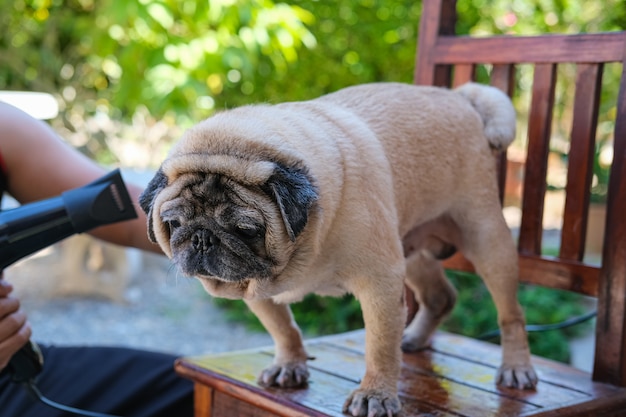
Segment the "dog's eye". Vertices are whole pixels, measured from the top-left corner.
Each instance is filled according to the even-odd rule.
[[[170,221],[166,221],[166,223],[170,231],[171,232],[172,232],[176,229],[181,226],[181,225],[180,221],[176,220],[168,220]]]
[[[260,235],[260,231],[258,228],[247,226],[241,225],[237,225],[235,228],[236,233],[242,237],[247,238],[252,238],[256,237]]]

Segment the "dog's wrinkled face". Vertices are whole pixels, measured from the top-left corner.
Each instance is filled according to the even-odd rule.
[[[165,252],[186,275],[231,282],[270,278],[286,265],[293,250],[295,240],[305,227],[311,207],[317,198],[316,192],[303,171],[275,165],[266,178],[253,184],[221,173],[189,171],[177,174],[170,179],[161,169],[154,177],[140,198],[140,205],[148,215],[149,238],[163,248]]]
[[[169,229],[172,258],[185,274],[192,276],[205,276],[216,277],[226,281],[236,281],[253,278],[265,278],[270,276],[274,262],[269,256],[265,247],[266,227],[265,219],[259,211],[243,200],[241,194],[246,192],[226,178],[218,175],[197,176],[197,181],[192,182],[182,190],[178,197],[163,204],[160,213],[161,220]]]

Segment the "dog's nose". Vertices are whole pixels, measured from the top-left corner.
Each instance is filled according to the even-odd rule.
[[[217,244],[219,240],[211,231],[205,229],[201,229],[196,231],[191,238],[191,242],[194,249],[199,252],[205,252],[209,250],[213,246]]]

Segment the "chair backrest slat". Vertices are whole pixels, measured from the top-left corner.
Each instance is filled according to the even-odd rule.
[[[462,64],[454,66],[453,74],[454,72],[452,87],[457,87],[462,85],[468,82],[474,81],[476,68],[474,64]]]
[[[520,254],[520,278],[523,282],[533,284],[539,285],[551,288],[572,291],[586,295],[593,296],[598,296],[598,282],[600,271],[598,267],[593,265],[589,265],[579,262],[563,260],[559,258]]]
[[[511,64],[497,64],[492,66],[491,77],[491,85],[506,93],[509,97],[513,97],[515,82],[515,66]],[[498,174],[499,196],[502,204],[504,200],[507,170],[507,152],[505,150],[498,153],[497,158],[497,170]]]
[[[456,22],[456,0],[442,0],[440,1],[427,1],[423,2],[422,18],[420,20],[418,46],[414,76],[415,83],[419,84],[441,86],[450,86],[451,69],[451,65],[437,66],[433,60],[432,52],[435,52],[433,47],[441,35],[454,35]]]
[[[593,162],[602,76],[603,64],[578,64],[575,86],[575,94],[573,106],[573,119],[571,135],[571,143],[568,155],[568,165],[566,193],[560,251],[559,258],[582,261],[584,255],[591,186],[593,174]]]
[[[546,179],[552,120],[552,115],[556,82],[556,64],[537,64],[535,68],[528,128],[528,148],[524,181],[524,189],[522,205],[522,217],[518,247],[522,254],[541,255],[542,243],[544,199],[546,188]]]
[[[559,35],[525,36],[513,36],[505,35],[486,37],[440,36],[436,41],[435,46],[430,52],[431,58],[439,64],[498,63],[560,63],[581,62],[596,63],[621,61],[621,57],[623,53],[623,38],[618,32],[606,32],[608,33]],[[598,42],[602,42],[602,48],[598,47]]]

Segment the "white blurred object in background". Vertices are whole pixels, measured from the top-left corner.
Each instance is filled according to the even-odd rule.
[[[0,101],[5,102],[18,108],[37,119],[44,120],[54,119],[58,114],[59,108],[57,101],[51,94],[38,92],[8,91],[0,91]]]

